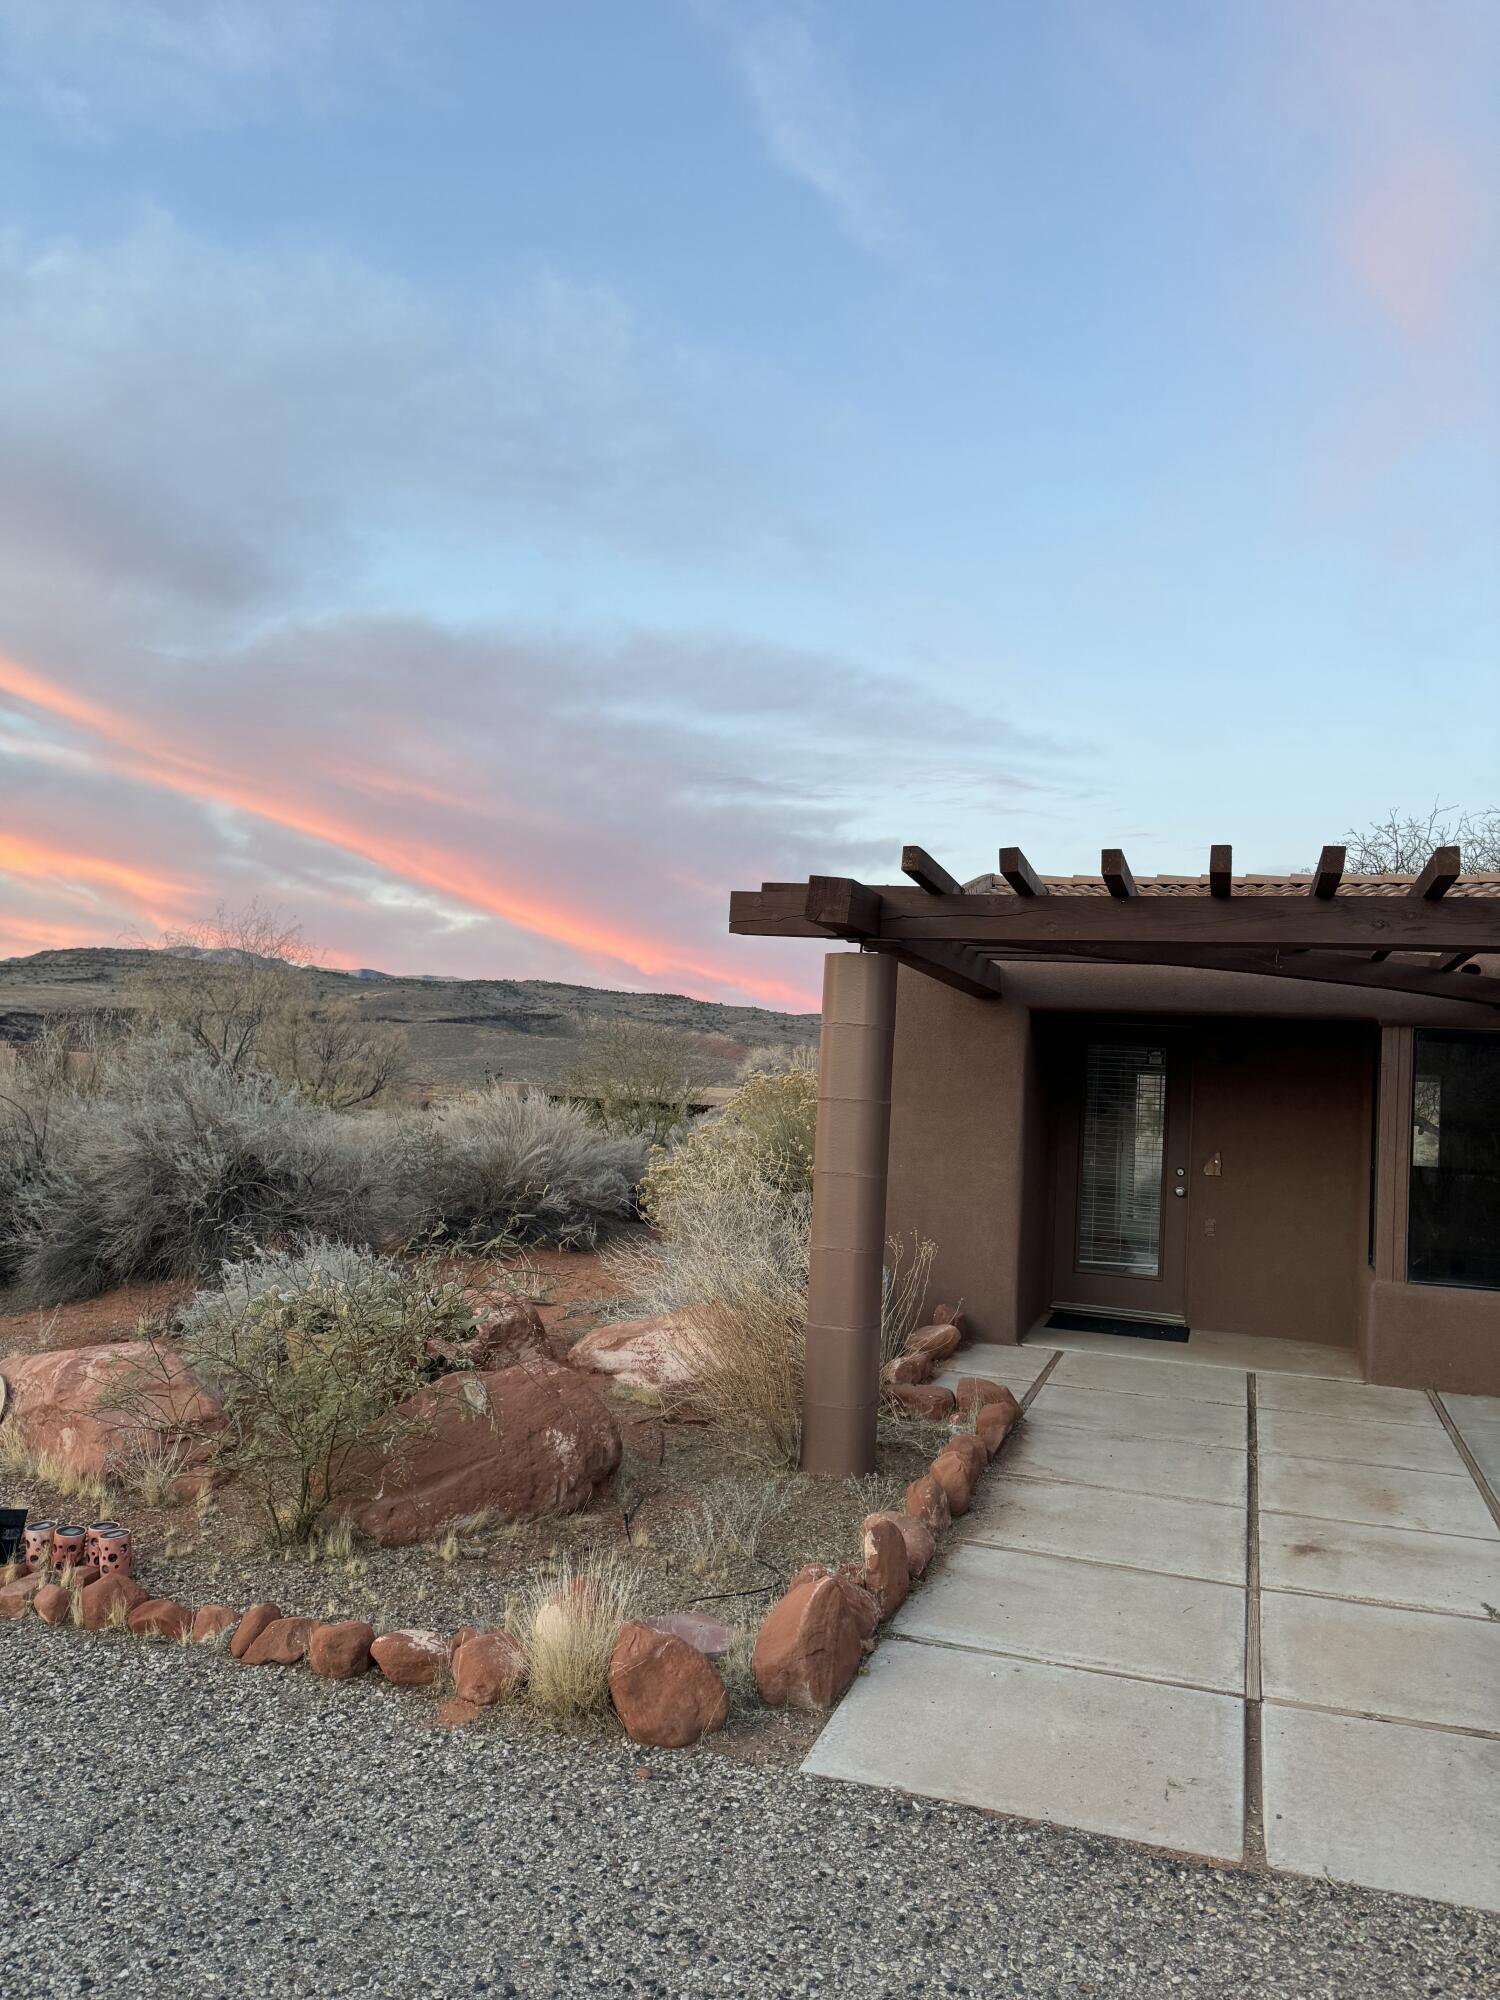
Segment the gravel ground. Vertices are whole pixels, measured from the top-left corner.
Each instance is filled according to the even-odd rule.
[[[331,1689],[300,1674],[246,1671],[217,1656],[18,1626],[0,1627],[0,1713],[10,1748],[2,1793],[8,1915],[0,1923],[0,1992],[19,1996],[498,1995],[1082,1995],[1440,1996],[1493,1994],[1500,1986],[1500,1925],[1476,1914],[1305,1881],[1204,1869],[1107,1842],[697,1754],[641,1753],[624,1745],[436,1731],[428,1704],[371,1682]]]

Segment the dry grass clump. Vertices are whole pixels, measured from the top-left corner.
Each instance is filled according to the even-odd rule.
[[[546,1575],[535,1580],[515,1608],[514,1629],[528,1656],[527,1698],[535,1712],[554,1721],[602,1715],[609,1707],[608,1676],[611,1657],[622,1626],[636,1616],[641,1604],[641,1580],[636,1570],[616,1554],[600,1553],[566,1559]]]
[[[84,1502],[99,1518],[110,1510],[115,1501],[108,1483],[98,1475],[79,1471],[55,1453],[30,1451],[19,1423],[13,1418],[0,1425],[0,1470],[19,1481],[32,1481],[45,1486],[65,1500]]]
[[[724,1478],[707,1491],[685,1526],[685,1539],[691,1565],[700,1576],[721,1575],[734,1560],[752,1562],[758,1560],[767,1529],[786,1512],[792,1493],[792,1483],[781,1478],[741,1477]]]

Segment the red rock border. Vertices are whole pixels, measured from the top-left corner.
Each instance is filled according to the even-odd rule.
[[[933,1323],[915,1333],[905,1353],[882,1371],[887,1393],[895,1404],[926,1416],[974,1416],[973,1429],[957,1426],[926,1472],[907,1487],[903,1512],[874,1513],[864,1519],[862,1558],[835,1569],[816,1564],[804,1565],[762,1623],[751,1659],[760,1698],[769,1706],[823,1712],[845,1692],[876,1643],[877,1630],[906,1600],[912,1579],[923,1574],[935,1551],[937,1537],[970,1506],[975,1485],[1021,1415],[1021,1406],[1008,1388],[983,1378],[962,1377],[953,1391],[927,1381],[935,1362],[953,1355],[963,1339],[957,1311],[939,1307]]]

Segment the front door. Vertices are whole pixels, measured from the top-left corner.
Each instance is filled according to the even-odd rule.
[[[1068,1050],[1059,1147],[1053,1294],[1055,1304],[1181,1321],[1186,1298],[1188,1092],[1186,1052],[1167,1034],[1147,1028],[1090,1033]]]

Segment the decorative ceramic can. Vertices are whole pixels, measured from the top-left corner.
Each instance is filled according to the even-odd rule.
[[[99,1567],[100,1539],[103,1534],[118,1530],[119,1524],[112,1520],[102,1520],[89,1525],[86,1536],[85,1555],[85,1564],[90,1567]]]
[[[24,1559],[33,1569],[50,1567],[53,1559],[53,1547],[55,1524],[49,1521],[33,1522],[25,1528],[23,1536]]]
[[[82,1524],[59,1524],[53,1528],[51,1558],[54,1567],[61,1568],[65,1566],[83,1567],[88,1534]]]
[[[116,1574],[128,1577],[133,1574],[132,1538],[129,1530],[119,1527],[111,1527],[100,1531],[97,1540],[97,1563],[102,1575]]]

